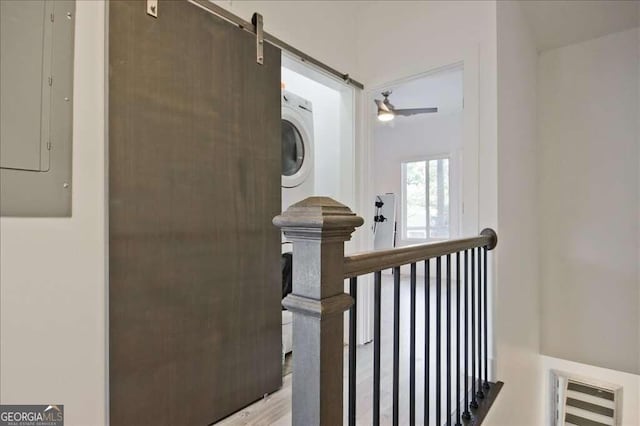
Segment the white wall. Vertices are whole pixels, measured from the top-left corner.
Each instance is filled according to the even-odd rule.
[[[498,378],[514,378],[518,392],[510,392],[510,380],[487,418],[487,424],[508,425],[517,417],[520,424],[548,424],[550,413],[550,372],[555,369],[624,386],[623,425],[639,424],[640,376],[537,354],[539,341],[544,352],[547,338],[567,351],[558,355],[597,364],[596,357],[619,361],[624,358],[631,362],[638,359],[637,339],[640,323],[637,315],[639,252],[638,169],[640,165],[638,147],[640,69],[638,65],[640,38],[638,31],[618,34],[542,53],[537,59],[531,34],[517,4],[499,1],[497,9],[498,51],[498,229],[500,238],[497,263],[496,328],[498,343]],[[597,207],[604,199],[614,220],[604,221]],[[525,399],[519,394],[523,387],[539,386],[538,390]],[[598,262],[609,267],[607,274],[598,274]],[[540,317],[541,329],[534,323]]]
[[[538,72],[539,156],[540,226],[541,231],[542,333],[541,349],[544,354],[596,366],[638,374],[640,370],[640,276],[638,272],[640,211],[639,178],[640,171],[638,133],[640,57],[638,47],[638,28],[545,52],[539,56]]]
[[[0,352],[1,402],[25,404],[61,403],[65,405],[66,425],[101,425],[106,423],[106,339],[107,335],[105,261],[106,249],[105,222],[105,5],[103,1],[78,1],[76,7],[73,137],[73,216],[69,218],[0,218],[0,225],[0,322],[2,341]]]
[[[519,5],[515,2],[502,1],[497,3],[498,141],[498,238],[496,276],[497,286],[494,296],[494,319],[498,357],[497,378],[505,381],[505,387],[491,411],[487,420],[488,425],[511,425],[516,418],[519,425],[542,425],[542,401],[538,386],[541,380],[538,357],[539,337],[539,323],[536,198],[536,49],[532,36]]]

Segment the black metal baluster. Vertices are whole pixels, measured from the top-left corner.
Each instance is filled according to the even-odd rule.
[[[478,271],[478,326],[477,324],[478,330],[478,386],[477,396],[480,400],[484,398],[484,394],[482,388],[482,303],[483,305],[482,296],[482,267],[481,256],[482,252],[480,247],[477,248],[478,261],[477,265]]]
[[[460,386],[460,329],[461,325],[460,320],[460,272],[461,260],[460,258],[461,254],[459,251],[456,255],[456,400],[456,426],[460,425]]]
[[[410,417],[409,422],[411,426],[415,425],[415,357],[416,335],[416,263],[411,263],[410,270],[410,364],[409,368],[410,382],[410,398],[409,402],[410,406]]]
[[[400,334],[400,267],[393,267],[394,281],[394,336],[393,359],[393,425],[396,426],[399,424],[399,356]]]
[[[381,271],[374,272],[374,368],[373,391],[373,426],[379,426],[380,422],[380,359],[381,337]]]
[[[350,294],[354,301],[349,313],[349,373],[348,384],[349,388],[348,401],[348,424],[351,426],[355,426],[356,422],[356,339],[357,299],[357,277],[350,278]]]
[[[469,420],[471,417],[469,410],[469,401],[468,397],[469,391],[468,381],[469,375],[468,363],[469,353],[469,338],[468,334],[469,326],[468,312],[469,308],[469,280],[468,267],[469,265],[468,260],[469,254],[468,250],[465,250],[464,255],[464,278],[465,282],[464,289],[464,339],[465,343],[464,360],[464,411],[462,415],[462,419]]]
[[[476,381],[475,377],[476,377],[475,361],[476,357],[475,348],[476,348],[475,329],[475,273],[476,269],[475,264],[475,251],[472,247],[471,252],[471,327],[471,389],[472,399],[469,407],[476,409],[478,405],[476,398],[476,391],[475,387]]]
[[[424,383],[425,383],[424,398],[424,424],[425,426],[429,424],[430,394],[430,261],[428,258],[425,262],[425,277],[424,281],[425,293],[425,349],[424,351],[425,355],[424,374],[425,378]]]
[[[452,388],[451,377],[451,255],[447,253],[446,258],[446,336],[446,370],[447,374],[446,381],[446,412],[447,424],[449,424],[449,420],[451,416],[451,393]]]
[[[487,299],[488,289],[487,291],[488,284],[487,275],[488,277],[487,268],[487,263],[488,249],[486,245],[484,248],[484,270],[483,268],[484,276],[484,298],[485,302],[484,309],[484,327],[485,331],[484,348],[484,379],[485,379],[483,388],[487,390],[491,388],[488,379],[488,315],[488,297]]]
[[[436,385],[435,389],[436,395],[436,424],[441,426],[441,395],[442,391],[441,386],[441,257],[437,257],[436,260]]]

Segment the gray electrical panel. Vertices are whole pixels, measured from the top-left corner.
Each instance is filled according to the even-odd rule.
[[[75,1],[71,0],[52,1],[36,0],[27,1],[13,0],[1,0],[0,5],[0,212],[2,216],[71,216],[71,200],[73,84]]]

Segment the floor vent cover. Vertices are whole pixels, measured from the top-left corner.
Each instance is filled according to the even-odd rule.
[[[582,426],[621,426],[621,409],[622,387],[585,378],[569,375],[565,373],[553,371],[553,379],[554,425],[559,426],[569,425]]]

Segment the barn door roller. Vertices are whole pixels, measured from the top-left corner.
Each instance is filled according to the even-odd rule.
[[[155,18],[159,17],[158,16],[158,0],[147,0],[146,3],[146,8],[147,14]]]
[[[256,39],[256,60],[258,64],[263,65],[264,61],[263,48],[264,40],[263,23],[263,19],[262,15],[258,13],[254,13],[252,17],[252,23],[255,27]]]

